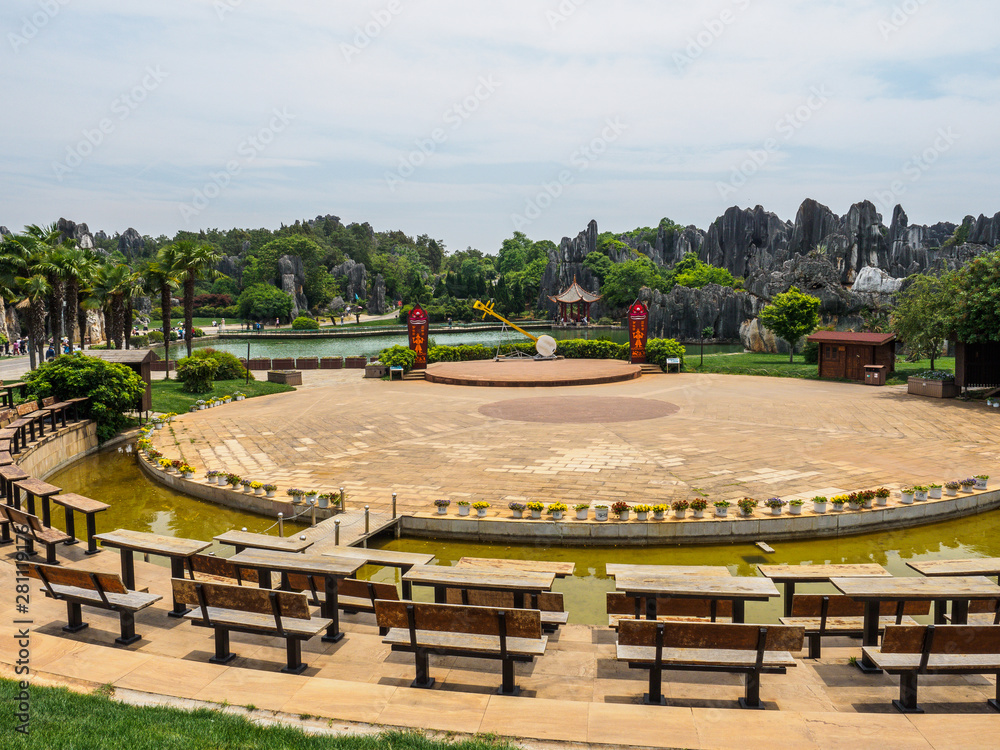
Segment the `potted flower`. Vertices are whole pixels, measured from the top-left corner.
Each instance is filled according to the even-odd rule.
[[[789,513],[792,515],[801,515],[805,501],[801,499],[796,499],[789,502]]]
[[[217,479],[221,472],[214,470],[210,470],[205,473],[206,482],[209,484],[217,484]]]
[[[957,481],[950,481],[945,484],[945,491],[948,496],[956,496],[958,492],[962,485]]]
[[[552,515],[553,520],[560,520],[563,518],[564,514],[568,508],[565,503],[559,502],[550,504],[547,508],[547,512]]]
[[[883,486],[874,491],[876,503],[880,506],[885,506],[888,504],[888,500],[891,495],[891,491]]]
[[[727,517],[728,509],[732,503],[724,500],[714,502],[714,505],[716,517]]]
[[[989,476],[984,474],[974,476],[975,482],[975,489],[980,490],[986,490],[987,488]]]
[[[848,495],[839,495],[832,498],[831,502],[833,506],[833,510],[836,512],[841,512],[845,510],[845,505],[848,501]]]
[[[245,400],[246,396],[243,392],[238,391],[233,394],[233,396],[236,401],[241,401]]]
[[[161,458],[158,462],[162,470],[163,470],[167,473],[172,473],[174,468],[170,459],[165,458]]]
[[[234,489],[240,484],[242,480],[240,476],[234,473],[228,473],[225,477],[226,482]]]
[[[259,495],[263,494],[264,490],[264,484],[258,481],[253,481],[250,486],[253,491],[255,495]]]
[[[457,502],[459,510],[459,516],[468,516],[470,512],[470,508],[471,502],[464,500]]]
[[[434,504],[437,509],[437,513],[440,515],[445,515],[450,504],[450,500],[446,499],[438,499],[434,501]]]
[[[269,498],[273,497],[277,489],[277,485],[266,483],[263,487],[265,492],[265,496]]]
[[[204,400],[200,400],[200,399],[196,401],[196,405],[198,409],[199,410],[203,410],[207,408],[207,402]]]
[[[317,503],[318,494],[319,494],[318,490],[312,489],[306,491],[304,497],[306,504],[313,505]]]
[[[906,505],[913,504],[914,500],[915,492],[915,488],[911,487],[906,487],[901,489],[901,503]]]
[[[508,508],[512,511],[514,518],[519,519],[523,517],[523,513],[526,508],[526,504],[517,501],[513,501],[508,504]]]
[[[320,493],[317,497],[317,503],[319,508],[328,508],[330,504],[331,498],[333,497],[333,493]]]
[[[737,505],[740,511],[742,517],[748,517],[752,516],[754,511],[758,504],[758,501],[752,498],[744,497],[737,502]]]
[[[817,496],[812,499],[814,512],[821,514],[826,513],[828,501],[827,497],[823,496]]]
[[[231,402],[231,397],[228,395],[226,395],[222,397],[222,402],[223,404],[227,404]]]
[[[602,505],[594,505],[595,517],[595,521],[607,521],[609,516],[609,510],[608,506]]]
[[[959,482],[963,491],[970,493],[974,491],[976,483],[976,479],[972,477],[961,480]]]
[[[772,497],[765,501],[765,506],[771,509],[772,516],[780,516],[784,507],[788,502],[778,497]]]
[[[588,518],[590,505],[581,503],[574,506],[574,510],[576,511],[576,516],[577,520],[587,520]]]
[[[644,521],[648,520],[648,515],[652,508],[651,506],[643,504],[633,506],[633,510],[636,512],[637,520],[640,521]]]
[[[250,493],[252,488],[251,489],[252,480],[248,479],[240,479],[240,483],[245,493]]]
[[[866,509],[871,509],[876,495],[875,490],[865,490],[858,493],[859,496],[862,502],[862,506]]]
[[[156,464],[162,456],[161,452],[155,449],[150,449],[152,450],[147,451],[147,458],[150,463]]]
[[[848,495],[848,503],[850,510],[855,511],[861,510],[862,502],[859,493],[855,492]]]
[[[693,518],[699,519],[704,517],[704,513],[708,505],[707,501],[702,498],[696,498],[690,502],[690,506],[693,513]]]
[[[486,512],[490,507],[490,503],[483,501],[478,501],[471,506],[477,511],[477,516],[481,518],[486,516]]]
[[[526,508],[531,514],[531,518],[536,519],[540,519],[542,511],[544,510],[544,505],[540,502],[534,501],[526,504]]]
[[[675,501],[670,505],[675,514],[675,518],[683,518],[686,516],[686,512],[690,506],[690,503],[686,500],[681,500]]]
[[[942,484],[932,484],[934,483],[928,485],[929,491],[928,497],[931,499],[942,499]]]
[[[617,515],[620,520],[625,521],[629,520],[629,516],[630,506],[624,501],[616,501],[611,507],[611,511]]]
[[[162,430],[165,425],[164,421],[159,417],[154,417],[150,420],[156,430]]]
[[[292,498],[292,502],[296,504],[301,504],[303,501],[303,496],[305,495],[305,491],[301,489],[297,488],[290,488],[285,492]]]
[[[185,479],[190,479],[193,477],[196,470],[195,467],[185,463],[182,463],[179,468],[180,472]]]
[[[914,486],[914,500],[920,502],[926,501],[928,499],[928,495],[929,487],[921,485],[916,485],[918,486]]]
[[[652,507],[653,516],[655,520],[664,520],[665,514],[669,508],[667,505],[657,504]]]

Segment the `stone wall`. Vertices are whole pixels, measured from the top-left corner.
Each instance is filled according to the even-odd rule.
[[[42,479],[71,464],[80,458],[94,452],[99,448],[96,432],[96,423],[89,420],[72,424],[60,430],[56,435],[16,456],[17,464],[31,476]]]

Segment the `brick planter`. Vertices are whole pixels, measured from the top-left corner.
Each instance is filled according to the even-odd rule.
[[[320,358],[320,369],[343,369],[343,358]]]
[[[297,370],[314,370],[319,369],[319,360],[315,356],[310,358],[297,358],[296,363]]]
[[[271,360],[271,369],[276,370],[293,370],[295,367],[295,360],[291,358],[275,358]]]
[[[345,357],[345,366],[349,369],[364,369],[367,364],[367,357]]]
[[[257,358],[250,360],[248,369],[252,371],[263,371],[271,369],[271,360],[268,358]]]
[[[933,380],[928,380],[920,378],[910,377],[908,380],[908,393],[912,395],[918,395],[935,398],[954,398],[961,394],[961,388],[952,380],[947,381]]]
[[[270,370],[268,373],[268,382],[297,386],[302,385],[302,375],[300,371],[292,370]]]

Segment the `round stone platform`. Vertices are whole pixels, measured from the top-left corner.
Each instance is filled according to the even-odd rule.
[[[598,360],[559,359],[555,360],[472,361],[468,362],[437,363],[427,368],[425,377],[428,382],[451,385],[490,387],[548,387],[598,385],[632,380],[641,377],[641,367],[617,360]]]

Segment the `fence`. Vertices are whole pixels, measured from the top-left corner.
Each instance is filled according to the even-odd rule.
[[[252,371],[283,370],[297,369],[302,370],[317,370],[343,369],[345,365],[345,358],[331,357],[319,358],[315,357],[285,358],[254,358],[250,360],[248,368]],[[368,357],[347,357],[346,367],[363,369],[368,362]],[[155,372],[164,372],[168,369],[165,359],[151,362],[151,370]],[[170,360],[170,371],[176,370],[177,360]],[[246,367],[248,361],[244,358],[240,358],[240,362]]]

